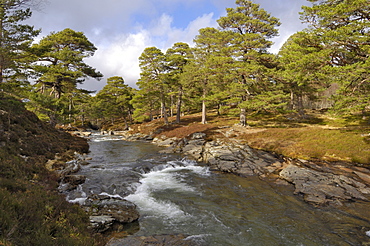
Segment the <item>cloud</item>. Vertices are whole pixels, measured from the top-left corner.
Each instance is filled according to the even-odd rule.
[[[199,29],[208,26],[216,26],[216,21],[213,12],[202,16],[190,22],[188,26],[184,29],[173,27],[172,24],[173,18],[167,14],[163,14],[157,19],[153,20],[147,29],[140,27],[136,27],[139,29],[136,33],[124,34],[119,34],[114,37],[111,37],[109,42],[104,41],[97,45],[98,49],[94,56],[86,60],[87,63],[104,73],[104,80],[112,76],[121,76],[129,86],[136,87],[136,83],[140,75],[139,61],[138,59],[146,47],[154,46],[160,49],[164,52],[176,42],[185,42],[191,45],[194,38],[197,34]],[[105,84],[89,80],[81,87],[91,88],[94,90],[100,90]]]
[[[91,0],[44,0],[44,5],[41,11],[35,11],[29,22],[37,28],[42,27],[44,37],[52,31],[58,31],[68,28],[84,32],[87,37],[98,49],[94,56],[86,60],[88,64],[94,67],[105,75],[104,80],[97,82],[89,80],[82,86],[89,89],[100,90],[105,84],[106,79],[112,76],[122,76],[129,85],[134,87],[139,77],[140,71],[138,64],[138,58],[146,47],[154,46],[159,48],[164,52],[176,42],[186,42],[193,46],[193,40],[198,33],[199,29],[206,27],[216,27],[218,18],[226,14],[225,7],[235,7],[235,0],[190,0],[186,1],[180,0]],[[302,29],[298,16],[301,5],[305,4],[307,0],[254,0],[263,8],[280,19],[283,24],[280,29],[281,36],[273,40],[277,43],[273,47],[272,51],[276,53],[288,37],[295,32]]]

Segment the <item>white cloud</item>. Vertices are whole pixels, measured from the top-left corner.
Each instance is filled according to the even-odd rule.
[[[106,79],[112,76],[122,76],[129,85],[134,87],[140,74],[138,63],[138,58],[146,47],[155,46],[165,51],[177,42],[185,42],[191,45],[200,28],[217,26],[216,19],[225,14],[225,7],[235,7],[235,0],[190,0],[186,1],[180,0],[97,0],[45,0],[43,9],[39,12],[35,11],[29,22],[37,28],[42,27],[44,36],[53,31],[58,31],[68,28],[84,32],[87,37],[98,49],[94,57],[87,59],[87,63],[103,73],[105,77],[100,82],[88,81],[82,86],[95,90],[100,90],[105,84]],[[264,8],[282,20],[281,37],[273,40],[277,43],[273,47],[272,51],[276,53],[286,39],[297,30],[301,29],[298,13],[301,5],[307,2],[307,0],[254,0]]]
[[[202,16],[190,22],[188,26],[184,29],[174,28],[171,24],[173,19],[170,15],[164,14],[152,22],[146,30],[142,26],[138,32],[129,34],[121,34],[109,39],[109,42],[103,41],[99,44],[94,44],[99,48],[94,56],[86,60],[88,64],[94,67],[98,70],[104,72],[104,77],[103,81],[112,76],[122,76],[127,84],[132,87],[136,87],[136,83],[140,76],[140,71],[138,59],[146,47],[154,46],[160,48],[164,52],[176,42],[185,42],[191,45],[194,38],[197,34],[200,28],[211,26],[215,26],[217,22],[213,18],[213,12]],[[82,86],[100,90],[106,83],[95,83],[95,81],[89,80]]]

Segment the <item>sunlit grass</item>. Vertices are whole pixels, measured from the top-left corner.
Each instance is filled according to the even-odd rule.
[[[370,145],[358,130],[334,129],[328,129],[322,128],[315,126],[317,127],[285,128],[269,128],[261,132],[246,134],[243,137],[252,147],[272,151],[289,157],[306,159],[317,158],[332,161],[338,160],[351,161],[366,164],[370,162]]]
[[[240,138],[254,148],[261,149],[277,153],[287,157],[305,159],[321,159],[329,161],[337,161],[339,160],[364,164],[370,163],[370,137],[366,137],[370,132],[370,125],[361,117],[355,115],[343,117],[334,115],[327,112],[313,111],[309,111],[305,118],[300,118],[291,113],[271,114],[267,114],[256,113],[248,115],[247,120],[249,127],[245,128],[245,133],[238,136],[232,136]],[[168,137],[176,137],[181,138],[186,137],[195,132],[206,132],[208,139],[226,138],[220,132],[220,128],[232,126],[239,123],[239,117],[235,114],[225,114],[220,116],[214,111],[208,113],[207,118],[208,124],[204,125],[200,123],[201,119],[201,113],[183,116],[180,124],[174,124],[175,118],[169,118],[170,124],[165,126],[162,119],[134,126],[135,129],[146,134],[164,135]],[[263,131],[248,131],[251,129],[263,129]]]

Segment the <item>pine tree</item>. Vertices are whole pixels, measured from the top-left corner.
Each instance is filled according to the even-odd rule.
[[[22,74],[26,78],[27,65],[28,65],[26,52],[29,48],[34,39],[41,31],[37,30],[32,26],[21,23],[31,17],[32,13],[29,7],[27,7],[31,2],[31,0],[1,0],[0,3],[0,85],[4,82],[8,82],[13,78]]]
[[[101,110],[106,113],[105,116],[111,118],[113,122],[113,118],[122,118],[125,123],[125,129],[128,129],[128,122],[132,123],[132,114],[133,108],[131,102],[134,92],[133,88],[130,87],[124,83],[124,79],[118,76],[114,76],[107,79],[107,83],[101,91],[96,96],[101,102],[104,106]]]
[[[207,105],[218,105],[229,96],[229,95],[225,89],[229,79],[228,75],[233,72],[230,66],[233,62],[232,54],[229,53],[230,45],[230,32],[222,32],[214,28],[204,28],[199,30],[199,35],[197,35],[194,41],[196,44],[196,48],[194,49],[195,59],[186,70],[189,77],[193,77],[189,81],[193,81],[192,87],[198,88],[201,93],[202,115],[202,122],[204,125],[207,121]]]
[[[51,88],[50,95],[54,95],[55,98],[60,98],[63,93],[75,89],[77,85],[83,83],[87,77],[99,79],[104,75],[85,63],[83,59],[93,56],[96,50],[96,48],[87,38],[82,32],[77,32],[68,28],[55,34],[54,32],[42,39],[39,43],[32,46],[32,51],[38,58],[38,62],[34,66],[35,71],[39,74],[38,85],[42,91],[49,88]]]
[[[167,64],[166,65],[169,71],[167,75],[175,94],[177,91],[176,118],[176,123],[180,123],[182,109],[183,93],[184,93],[183,88],[183,84],[180,79],[184,72],[184,68],[189,61],[193,58],[193,54],[191,49],[187,43],[178,42],[174,44],[171,48],[166,51],[166,60]]]
[[[331,73],[326,79],[332,83],[339,83],[341,87],[336,97],[336,109],[343,112],[356,112],[360,111],[365,112],[369,106],[370,100],[369,96],[370,88],[370,54],[370,5],[368,0],[336,1],[338,0],[308,0],[314,4],[310,7],[304,6],[301,15],[301,19],[310,24],[309,32],[313,35],[320,37],[320,41],[330,53],[328,56],[331,64],[321,67]]]
[[[275,85],[269,77],[269,69],[274,68],[274,56],[268,53],[267,49],[271,47],[272,43],[269,39],[275,37],[278,33],[277,28],[280,24],[279,20],[268,13],[257,4],[246,0],[236,0],[237,7],[233,8],[227,8],[227,16],[219,18],[218,23],[222,31],[231,31],[233,34],[230,45],[235,62],[233,69],[236,75],[234,79],[234,83],[230,85],[230,90],[233,90],[234,100],[241,101],[239,105],[240,109],[240,120],[242,125],[246,125],[246,108],[258,109],[261,105],[254,105],[251,99],[262,93],[267,92]]]
[[[161,50],[155,47],[147,47],[143,52],[139,58],[141,71],[141,77],[137,83],[137,84],[144,94],[153,94],[157,96],[157,100],[159,101],[161,106],[160,109],[161,115],[163,118],[165,124],[168,124],[168,120],[166,103],[169,90],[168,79],[166,75],[165,56]]]
[[[328,76],[326,71],[321,68],[331,62],[329,57],[330,51],[326,49],[322,44],[318,36],[303,31],[292,35],[282,47],[279,53],[279,62],[280,68],[279,73],[283,82],[290,93],[290,109],[296,110],[300,117],[305,117],[304,106],[303,104],[304,98],[308,98],[310,102],[315,100],[318,93],[328,87],[326,77]]]

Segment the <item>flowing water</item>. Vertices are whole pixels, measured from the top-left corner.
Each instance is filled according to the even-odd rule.
[[[370,245],[370,224],[367,210],[368,204],[359,202],[347,205],[346,211],[327,208],[315,208],[303,202],[298,196],[294,196],[291,187],[274,185],[255,177],[243,178],[230,174],[224,174],[210,171],[206,166],[184,159],[179,155],[158,154],[159,148],[149,143],[139,142],[127,142],[115,137],[96,136],[90,140],[90,164],[82,168],[78,174],[87,175],[87,181],[75,191],[68,194],[68,200],[82,203],[89,194],[105,194],[124,198],[133,202],[138,206],[141,216],[134,235],[182,234],[189,235],[188,239],[200,245],[220,246],[271,245]]]

